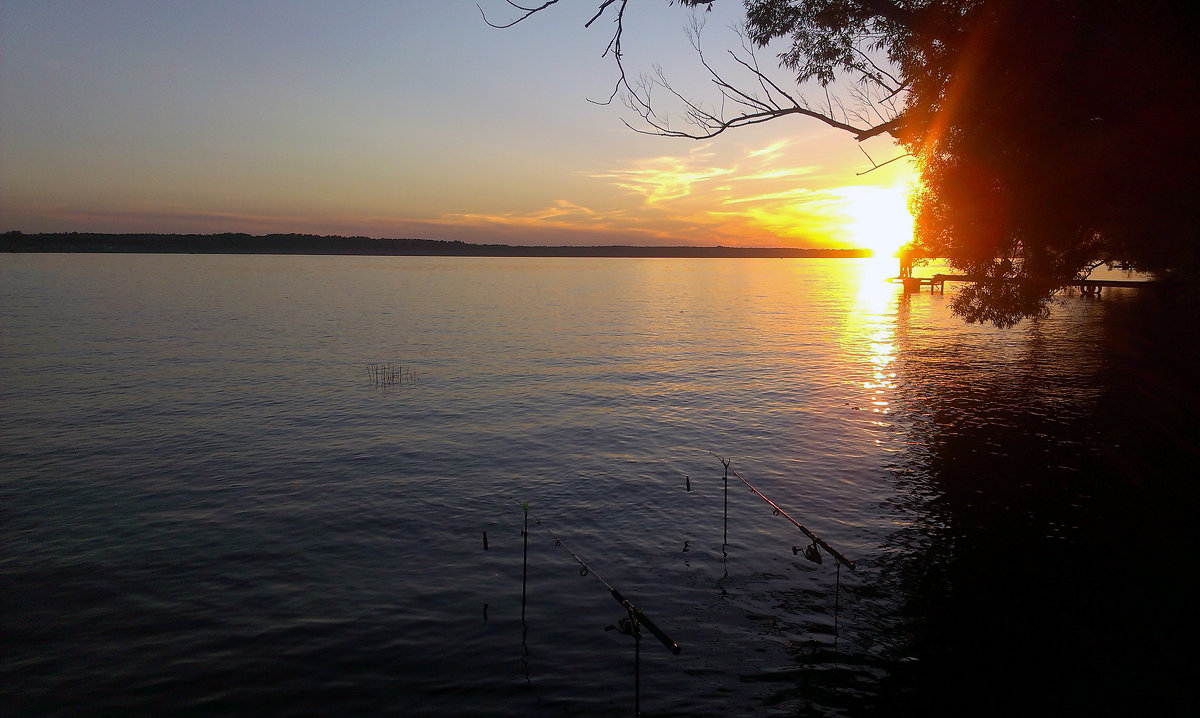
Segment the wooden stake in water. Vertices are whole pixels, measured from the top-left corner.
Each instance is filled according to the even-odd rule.
[[[525,622],[526,610],[527,582],[528,533],[528,521],[529,515],[528,502],[522,503],[524,514],[524,527],[522,531],[523,543],[523,564],[522,587],[522,611],[521,616],[523,624]]]

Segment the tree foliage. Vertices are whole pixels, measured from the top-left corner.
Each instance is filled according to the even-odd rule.
[[[966,273],[996,280],[971,287],[957,297],[955,309],[967,319],[1007,324],[1043,310],[1050,291],[1089,271],[1102,261],[1121,261],[1164,276],[1197,277],[1197,146],[1190,134],[1198,119],[1196,65],[1186,60],[1190,25],[1182,3],[1153,0],[978,0],[926,4],[941,15],[928,21],[935,30],[906,41],[905,75],[914,78],[897,138],[919,159],[922,183],[916,200],[917,240],[929,254],[946,257]]]
[[[862,139],[888,133],[917,159],[922,184],[914,200],[917,251],[942,258],[981,281],[958,295],[955,308],[965,319],[1006,325],[1043,312],[1051,292],[1106,262],[1124,262],[1167,278],[1194,280],[1200,275],[1197,233],[1200,228],[1200,145],[1192,134],[1200,124],[1200,85],[1195,58],[1191,56],[1194,11],[1182,0],[744,0],[748,43],[744,53],[733,55],[744,74],[741,83],[728,80],[700,53],[720,96],[719,111],[675,92],[664,76],[630,82],[621,61],[621,33],[627,0],[597,0],[597,15],[614,12],[616,30],[609,48],[619,67],[617,89],[646,124],[640,131],[687,137],[710,137],[729,129],[792,115],[812,118]],[[854,102],[809,103],[795,90],[785,89],[758,66],[754,49],[779,48],[777,62],[800,85],[848,88]],[[686,107],[687,128],[671,126],[657,108],[663,89]],[[523,9],[519,21],[554,4],[558,0]],[[681,6],[711,6],[714,0],[677,0]]]

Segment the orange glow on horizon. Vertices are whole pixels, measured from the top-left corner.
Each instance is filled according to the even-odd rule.
[[[527,197],[485,191],[472,198],[459,196],[456,208],[424,207],[415,212],[407,205],[366,201],[353,203],[330,197],[302,208],[289,204],[260,209],[252,204],[213,212],[203,201],[166,203],[145,202],[101,210],[84,206],[41,207],[43,211],[101,231],[143,231],[138,222],[152,222],[154,231],[197,233],[217,231],[278,232],[456,239],[474,243],[613,245],[618,244],[866,249],[888,256],[911,237],[912,219],[906,212],[906,195],[914,170],[901,161],[845,185],[846,172],[826,170],[809,147],[781,139],[758,148],[725,144],[693,145],[686,153],[629,159],[600,170],[575,172],[570,181],[546,191],[535,188]]]
[[[630,243],[863,249],[890,257],[912,238],[913,219],[908,210],[908,195],[915,175],[911,164],[897,162],[869,178],[886,184],[835,185],[836,177],[822,173],[817,166],[797,164],[785,154],[786,142],[777,142],[767,147],[734,154],[710,144],[696,146],[683,155],[642,158],[629,165],[583,175],[605,183],[586,203],[561,198],[542,206],[501,213],[458,213],[441,217],[444,224],[501,227],[528,232],[551,230],[629,238]]]

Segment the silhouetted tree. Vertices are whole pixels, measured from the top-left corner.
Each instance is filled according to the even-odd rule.
[[[645,121],[638,131],[705,139],[730,129],[788,116],[809,117],[864,139],[888,133],[917,159],[923,185],[914,200],[918,248],[984,280],[959,294],[954,307],[965,319],[1006,325],[1043,312],[1051,292],[1105,262],[1122,262],[1168,277],[1195,280],[1200,274],[1197,232],[1200,228],[1199,144],[1191,135],[1200,122],[1198,67],[1191,55],[1194,10],[1183,0],[745,0],[747,43],[732,55],[742,79],[729,81],[705,56],[696,33],[695,46],[720,96],[714,109],[674,91],[663,73],[631,81],[622,62],[621,43],[627,0],[598,0],[594,20],[612,12],[615,30],[608,48],[619,69],[615,92]],[[784,46],[777,59],[799,85],[819,86],[824,101],[813,103],[777,82],[757,63],[755,48]],[[670,125],[659,105],[664,96],[682,103],[687,126]],[[510,26],[557,3],[553,0],[520,10]],[[677,0],[684,6],[711,6],[715,0]]]
[[[1158,0],[992,0],[927,5],[953,11],[952,20],[931,20],[942,31],[907,74],[915,78],[897,137],[920,161],[922,188],[916,200],[917,239],[931,254],[947,257],[968,274],[1020,281],[1014,284],[979,284],[958,295],[954,308],[969,320],[985,320],[1004,325],[1043,310],[1048,292],[1106,261],[1124,261],[1161,275],[1195,278],[1200,271],[1197,254],[1197,145],[1191,134],[1199,118],[1195,63],[1187,61],[1191,25],[1187,3]]]

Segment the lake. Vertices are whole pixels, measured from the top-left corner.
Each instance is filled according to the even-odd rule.
[[[948,309],[953,292],[905,294],[888,281],[896,260],[491,258],[63,254],[0,256],[0,604],[4,608],[0,702],[6,715],[184,715],[623,716],[639,708],[651,716],[1117,714],[1181,715],[1192,703],[1192,580],[1199,426],[1195,312],[1128,289],[1056,298],[1050,315],[1006,330],[962,323]],[[675,656],[644,628],[641,642],[621,633],[615,587],[682,650]],[[855,565],[805,560],[810,540],[735,476],[739,475]]]

